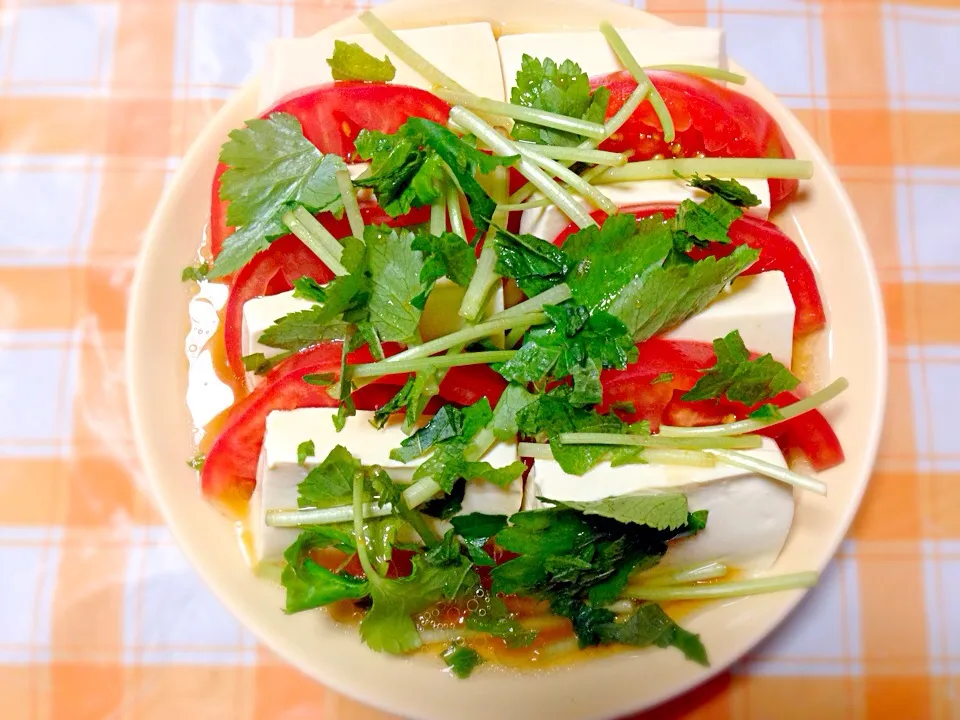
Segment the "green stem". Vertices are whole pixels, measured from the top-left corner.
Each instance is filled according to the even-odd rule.
[[[675,140],[675,128],[669,112],[658,90],[652,84],[646,74],[617,31],[609,22],[603,21],[599,27],[600,31],[605,37],[625,68],[632,74],[638,85],[647,84],[651,86],[649,91],[651,104],[661,124],[665,142],[670,143]]]
[[[815,409],[836,397],[849,387],[848,381],[841,377],[819,391],[790,405],[780,408],[781,419],[766,421],[747,419],[721,425],[690,427],[661,426],[659,432],[660,436],[671,437],[711,437],[728,436],[744,434],[775,425]]]
[[[562,433],[559,437],[560,442],[564,444],[599,445],[631,446],[657,448],[696,450],[711,448],[753,449],[762,447],[762,438],[755,436],[705,438],[683,438],[607,433]]]
[[[364,224],[357,200],[355,189],[348,170],[344,168],[337,171],[336,175],[336,179],[345,213],[353,236],[362,240],[364,236]]]
[[[358,472],[354,474],[353,483],[352,505],[354,530],[358,557],[365,573],[370,581],[379,576],[376,572],[369,558],[366,537],[364,529],[363,496],[363,474]]]
[[[679,587],[639,586],[628,587],[623,593],[624,597],[656,601],[714,599],[740,597],[796,589],[810,588],[817,584],[818,576],[817,572],[801,572],[792,574],[745,580]]]
[[[317,509],[274,509],[266,512],[265,521],[268,526],[284,528],[299,527],[316,524],[332,524],[352,521],[355,509],[351,506],[339,506],[329,508]],[[386,516],[392,514],[392,507],[388,504],[381,507],[374,503],[363,503],[362,508],[362,518],[373,518]]]
[[[533,143],[519,142],[519,147],[523,148],[529,146],[541,154],[551,159],[572,162],[579,162],[591,164],[610,166],[619,166],[625,164],[628,159],[627,154],[593,149],[589,148],[547,145]]]
[[[506,336],[504,344],[505,348],[510,349],[515,348],[518,343],[529,329],[529,326],[519,326],[512,329]]]
[[[541,126],[548,127],[598,139],[603,138],[604,126],[601,124],[533,108],[476,96],[470,93],[465,93],[437,90],[436,94],[452,105],[458,105],[487,114],[499,115]]]
[[[593,205],[609,214],[615,214],[618,210],[617,205],[605,195],[570,169],[541,153],[529,147],[518,145],[521,156],[527,158],[552,175],[564,181],[572,190],[577,192]]]
[[[452,182],[448,182],[445,193],[446,197],[446,211],[450,221],[451,231],[466,239],[466,232],[460,204],[460,191]]]
[[[408,349],[396,355],[386,358],[383,362],[387,367],[401,361],[427,357],[446,350],[457,345],[466,344],[479,340],[496,332],[501,332],[518,326],[539,324],[546,321],[546,313],[538,312],[503,319],[486,321]]]
[[[468,90],[434,66],[389,28],[370,11],[365,11],[357,17],[378,41],[407,65],[430,83],[453,91],[469,94]]]
[[[441,188],[441,197],[435,202],[431,206],[429,226],[429,231],[431,235],[440,236],[446,231],[447,222],[446,213],[445,190]]]
[[[628,181],[676,178],[676,174],[687,176],[695,174],[712,175],[723,178],[754,179],[778,178],[787,179],[809,179],[813,173],[813,166],[810,161],[773,158],[676,158],[633,162],[620,167],[608,168],[594,179],[594,184],[604,184]]]
[[[508,203],[497,206],[497,210],[507,212],[521,211],[545,207],[553,205],[552,201],[547,198],[540,198],[540,199],[524,202],[512,204]]]
[[[298,206],[295,210],[286,212],[282,218],[282,222],[295,235],[337,276],[343,276],[349,274],[348,270],[339,262],[343,252],[343,247],[303,206]]]
[[[564,214],[582,228],[596,225],[596,223],[573,196],[562,188],[545,171],[522,155],[516,167],[518,171],[534,184],[545,196],[551,199]],[[491,126],[469,110],[461,106],[454,106],[450,112],[450,118],[459,125],[475,135],[498,155],[508,157],[519,153],[517,146],[502,136]]]
[[[366,377],[376,377],[395,373],[416,372],[471,365],[505,362],[515,355],[515,351],[509,350],[498,350],[438,356],[392,362],[392,358],[384,361],[353,366],[353,377],[357,378]]]
[[[686,64],[657,64],[643,67],[646,70],[660,70],[678,72],[707,78],[715,80],[730,82],[739,85],[745,84],[747,80],[746,76],[723,69],[706,66]]]
[[[645,587],[656,586],[679,585],[721,578],[728,574],[729,570],[727,566],[719,562],[714,561],[703,565],[686,568],[680,568],[658,567],[651,571],[640,573],[631,578],[631,585]]]
[[[820,480],[801,475],[783,467],[764,461],[743,453],[720,449],[704,449],[705,453],[712,455],[726,464],[741,468],[812,492],[823,496],[827,495],[827,485]]]
[[[569,286],[565,283],[561,283],[547,290],[512,307],[493,315],[488,319],[495,320],[540,311],[546,305],[557,305],[573,297]]]
[[[497,253],[494,238],[495,233],[491,232],[487,236],[477,262],[477,266],[465,292],[458,312],[459,316],[468,322],[475,322],[480,317],[487,305],[488,299],[502,277],[496,273]]]

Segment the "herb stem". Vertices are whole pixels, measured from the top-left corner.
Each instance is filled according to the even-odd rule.
[[[355,189],[351,178],[349,172],[345,167],[336,172],[336,179],[346,216],[353,236],[362,240],[364,235],[364,224],[357,199]]]
[[[696,173],[713,175],[721,178],[756,179],[781,178],[786,179],[809,179],[813,173],[813,166],[810,161],[790,159],[768,158],[675,158],[632,162],[620,167],[608,168],[593,180],[594,184],[604,184],[638,180],[665,179],[675,178],[677,173],[687,177]]]
[[[728,574],[729,568],[721,562],[714,561],[698,566],[685,568],[657,567],[650,571],[639,573],[631,578],[630,586],[641,587],[679,585],[721,578]]]
[[[495,271],[497,260],[497,253],[492,234],[488,234],[477,262],[477,266],[465,292],[458,313],[460,317],[469,322],[474,322],[479,318],[487,304],[490,295],[501,278]]]
[[[542,155],[551,159],[572,162],[579,162],[598,165],[611,166],[622,166],[629,160],[627,154],[600,150],[590,148],[548,145],[520,141],[517,146],[522,149],[528,147],[534,149]]]
[[[841,377],[819,391],[790,405],[780,408],[781,419],[766,421],[751,419],[746,419],[720,425],[692,427],[661,426],[659,434],[665,437],[713,437],[739,435],[769,427],[815,409],[836,397],[849,387],[848,381]]]
[[[703,77],[714,80],[730,82],[739,85],[744,85],[748,79],[744,76],[734,72],[718,68],[707,66],[688,64],[657,64],[657,65],[644,66],[644,70],[660,70],[678,72]]]
[[[337,276],[342,276],[350,274],[340,261],[343,251],[342,247],[333,235],[302,206],[298,206],[295,210],[286,212],[282,218],[282,222],[295,235]]]
[[[469,91],[428,61],[401,38],[369,10],[360,14],[358,18],[378,41],[398,58],[430,83],[456,92],[470,94]]]
[[[466,239],[466,232],[460,204],[460,192],[456,185],[452,182],[448,182],[446,186],[446,211],[450,223],[451,231]]]
[[[429,227],[430,234],[436,236],[441,236],[446,230],[447,221],[446,214],[445,189],[441,187],[441,197],[431,205]]]
[[[818,479],[804,476],[783,467],[764,461],[743,453],[722,449],[704,449],[704,452],[714,456],[723,463],[748,470],[765,476],[812,492],[819,495],[827,496],[827,485]]]
[[[817,584],[819,575],[815,572],[802,572],[762,578],[697,585],[691,585],[678,587],[641,585],[628,587],[623,593],[625,597],[655,601],[713,599],[738,597],[796,589],[810,588]]]
[[[427,357],[449,349],[454,346],[474,342],[497,332],[501,332],[517,326],[541,324],[546,321],[546,313],[539,312],[488,321],[471,326],[411,348],[383,360],[385,367],[392,366],[401,361]]]
[[[644,71],[615,28],[608,21],[602,21],[598,27],[623,65],[633,76],[638,84],[650,84],[650,102],[662,126],[663,138],[665,142],[670,143],[675,140],[675,127],[669,112],[659,92],[649,79]]]
[[[471,365],[505,362],[515,355],[515,351],[509,350],[498,350],[467,353],[452,354],[392,362],[383,361],[353,366],[351,375],[356,378],[369,377],[378,377],[388,374],[408,372],[416,372]]]
[[[497,206],[498,210],[506,212],[522,211],[532,209],[540,208],[549,206],[553,204],[548,198],[542,198],[534,200],[518,203],[507,203]]]
[[[496,115],[569,132],[588,137],[599,139],[603,137],[605,127],[601,124],[525,106],[479,97],[473,94],[447,91],[441,89],[434,93],[452,105],[458,105],[487,114]]]
[[[712,448],[745,449],[755,449],[762,446],[762,439],[758,436],[703,438],[689,438],[661,437],[654,435],[636,435],[609,433],[562,433],[559,437],[560,442],[564,444],[632,446],[640,447],[697,450]]]
[[[519,303],[492,316],[490,320],[502,319],[532,312],[540,311],[546,305],[557,305],[573,297],[569,286],[565,283],[561,283],[533,297]]]
[[[574,191],[580,194],[593,206],[604,211],[609,214],[615,214],[618,210],[617,205],[605,195],[570,169],[534,149],[518,144],[517,146],[522,157],[526,157],[554,176],[562,180]]]
[[[596,223],[574,198],[541,168],[522,154],[516,168],[547,197],[551,199],[564,214],[582,228],[596,225]],[[454,106],[450,112],[450,117],[458,124],[475,135],[497,155],[508,157],[518,154],[519,150],[516,145],[502,136],[491,126],[469,110],[461,106]]]

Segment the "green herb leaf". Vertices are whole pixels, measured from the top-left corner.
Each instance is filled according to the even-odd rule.
[[[673,372],[665,372],[661,373],[652,380],[650,384],[652,385],[670,382],[673,380],[674,376]]]
[[[603,86],[592,92],[587,74],[574,62],[567,60],[559,65],[549,58],[540,60],[524,54],[521,60],[521,67],[517,74],[515,87],[511,89],[510,99],[512,103],[599,123],[604,121],[609,100],[609,91]],[[544,144],[571,146],[578,144],[583,138],[575,134],[516,121],[510,134],[516,139]]]
[[[266,248],[270,241],[289,233],[280,217],[291,205],[302,205],[311,213],[339,210],[342,206],[335,173],[345,166],[341,158],[331,154],[324,155],[304,136],[299,121],[291,114],[273,113],[266,119],[248,120],[245,128],[232,130],[218,157],[228,168],[220,177],[220,198],[228,202],[226,222],[238,229],[226,239],[208,274],[210,278],[222,277],[242,267],[258,252]]]
[[[735,179],[723,180],[710,175],[703,179],[698,174],[694,174],[691,178],[687,179],[689,185],[720,197],[732,204],[741,207],[752,207],[761,205],[761,200],[746,187]],[[675,173],[680,179],[686,179],[679,173]]]
[[[318,343],[333,340],[341,340],[347,336],[347,325],[341,321],[330,317],[330,312],[319,305],[313,308],[298,311],[282,316],[262,333],[259,339],[260,344],[293,352],[310,347]]]
[[[289,357],[292,353],[288,351],[276,354],[268,357],[263,353],[253,353],[242,357],[241,360],[246,371],[252,372],[256,375],[265,375],[277,365]]]
[[[461,287],[467,287],[475,271],[477,262],[475,251],[465,240],[455,233],[446,232],[439,236],[432,235],[421,231],[413,241],[412,248],[423,253],[424,262],[419,277],[420,283],[424,289],[413,302],[421,311],[426,303],[427,296],[437,280],[445,276]]]
[[[469,677],[478,665],[483,664],[483,658],[474,650],[463,645],[451,644],[441,655],[441,656],[454,675],[461,679],[465,679]]]
[[[705,666],[709,665],[705,649],[698,635],[689,632],[678,625],[657,604],[647,603],[640,606],[635,613],[622,623],[611,622],[599,627],[599,633],[602,641],[608,643],[620,643],[637,647],[657,646],[661,648],[674,647],[682,651],[686,658]]]
[[[568,280],[574,300],[590,309],[608,309],[627,293],[632,283],[640,282],[661,265],[673,247],[673,233],[670,226],[659,214],[637,221],[633,214],[617,214],[609,217],[601,227],[590,226],[567,238],[562,249],[576,264],[576,269]]]
[[[683,395],[682,400],[702,400],[718,398],[725,395],[728,400],[751,406],[769,399],[785,391],[793,390],[800,382],[787,368],[768,354],[752,360],[739,332],[735,330],[723,338],[713,340],[717,361],[713,368],[708,369],[692,389]]]
[[[497,261],[495,269],[497,274],[515,280],[522,291],[530,297],[534,296],[565,280],[576,263],[562,250],[551,243],[531,235],[517,235],[499,228],[496,237]]]
[[[637,343],[677,325],[700,312],[717,297],[724,287],[757,259],[759,252],[746,246],[739,246],[727,257],[720,259],[709,257],[691,264],[655,268],[645,275],[630,281],[607,310],[625,323]]]
[[[181,273],[181,282],[195,281],[198,282],[206,279],[207,274],[209,273],[210,267],[206,261],[195,266],[188,266],[184,267]]]
[[[285,551],[284,556],[287,563],[281,575],[281,583],[286,591],[285,613],[294,613],[315,608],[344,599],[360,599],[367,595],[367,582],[363,579],[344,573],[333,572],[317,564],[308,556],[311,550],[329,547],[334,547],[348,553],[353,552],[355,545],[352,534],[327,526],[317,526],[303,530],[295,542]]]
[[[297,453],[298,465],[303,466],[307,458],[313,456],[315,453],[315,445],[313,440],[307,440],[298,444]]]
[[[705,244],[710,242],[729,243],[730,239],[728,234],[731,223],[743,215],[741,208],[729,202],[719,195],[710,195],[701,204],[689,199],[681,201],[673,221],[675,231],[689,235],[695,244]]]
[[[326,301],[326,293],[323,287],[314,278],[307,276],[303,276],[294,280],[293,284],[294,288],[293,297],[312,301],[321,304]]]
[[[198,471],[202,470],[205,460],[205,454],[201,453],[197,453],[194,457],[190,458],[187,462],[187,465],[192,469]]]
[[[318,466],[312,469],[298,486],[299,495],[298,500],[299,507],[308,507],[325,508],[348,504],[351,500],[352,488],[355,474],[361,470],[362,464],[343,446],[337,445]]]
[[[331,69],[331,73],[334,80],[355,80],[373,82],[388,82],[394,80],[396,69],[387,55],[381,60],[371,55],[356,43],[349,43],[335,39],[333,56],[326,61]]]
[[[436,444],[459,436],[463,431],[463,412],[453,405],[444,405],[425,426],[401,442],[401,447],[391,450],[390,457],[396,461],[406,463],[426,453]]]
[[[396,341],[408,343],[416,337],[422,309],[415,306],[414,301],[424,290],[419,279],[423,268],[422,254],[413,248],[414,234],[408,231],[390,229],[385,226],[368,226],[365,231],[368,271],[371,277],[370,294],[368,304],[370,322],[380,338],[385,341]]]
[[[499,400],[493,414],[492,429],[498,440],[511,441],[515,439],[518,432],[517,419],[518,413],[536,400],[537,396],[526,389],[523,385],[512,383],[506,387]]]
[[[749,418],[759,420],[766,422],[778,421],[784,419],[784,417],[779,408],[771,403],[765,403],[749,414]]]
[[[510,648],[528,647],[537,637],[538,631],[525,629],[516,619],[512,617],[503,601],[494,595],[487,600],[486,606],[482,608],[485,612],[482,616],[476,611],[471,612],[466,618],[465,627],[469,630],[486,633],[495,637],[504,639]]]
[[[553,504],[574,509],[588,515],[596,515],[613,519],[623,523],[631,523],[649,526],[659,530],[675,530],[687,524],[688,517],[687,500],[685,495],[678,493],[660,493],[661,494],[615,496],[589,502],[547,500]]]
[[[466,488],[466,481],[461,479],[454,483],[453,487],[449,493],[437,498],[430,500],[419,507],[419,510],[424,514],[442,520],[450,520],[461,511]]]
[[[336,382],[338,376],[334,373],[321,373],[319,374],[308,374],[303,376],[302,379],[306,383],[317,386],[326,387],[331,385]]]

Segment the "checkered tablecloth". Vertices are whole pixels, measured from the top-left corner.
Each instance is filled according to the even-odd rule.
[[[352,12],[355,5],[334,0],[112,0],[0,0],[0,594],[0,719],[381,718],[309,680],[271,655],[220,606],[193,572],[137,485],[142,482],[126,416],[123,345],[126,300],[133,267],[150,213],[192,139],[235,88],[259,65],[268,38],[310,33]],[[960,439],[953,414],[960,398],[960,90],[960,0],[883,3],[872,0],[647,0],[646,7],[676,22],[725,26],[729,52],[793,108],[837,166],[867,231],[882,281],[891,345],[891,395],[877,469],[856,526],[818,588],[779,631],[732,671],[659,711],[656,717],[723,718],[960,718]]]

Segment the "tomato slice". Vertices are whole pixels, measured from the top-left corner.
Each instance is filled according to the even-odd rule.
[[[701,154],[710,157],[779,158],[794,158],[793,150],[775,119],[755,100],[707,79],[683,73],[664,71],[649,71],[648,76],[661,95],[675,125],[676,133],[674,143],[665,143],[660,124],[650,103],[645,101],[612,137],[600,145],[602,149],[620,152],[632,151],[631,161],[644,160],[656,157],[693,157]],[[590,79],[592,87],[607,86],[611,95],[607,115],[612,116],[637,86],[629,72],[621,71]],[[781,205],[798,187],[798,180],[769,179],[771,203],[774,208]]]
[[[334,277],[324,263],[295,236],[288,235],[272,242],[267,249],[259,253],[237,273],[232,283],[224,312],[224,342],[228,367],[237,379],[242,379],[244,371],[242,357],[242,312],[244,303],[256,297],[281,293],[292,289],[294,280],[304,275],[312,277],[320,283],[328,282]],[[425,222],[429,219],[429,208],[419,208],[404,216],[397,218],[388,217],[377,205],[360,208],[365,224],[387,224],[391,226],[400,226]],[[345,215],[338,220],[329,213],[323,213],[317,217],[335,238],[342,238],[351,234],[348,221]]]
[[[227,417],[220,431],[209,447],[201,475],[202,492],[210,499],[234,514],[239,514],[255,486],[257,464],[263,440],[267,415],[274,410],[289,410],[304,407],[331,407],[337,404],[325,388],[304,382],[302,378],[306,374],[339,373],[342,348],[341,342],[327,342],[293,356],[273,369],[253,392],[226,411]],[[440,385],[439,396],[446,401],[467,406],[487,396],[492,406],[497,403],[506,383],[500,376],[486,366],[451,368]],[[397,387],[406,382],[406,373],[380,377],[377,382],[365,386],[354,392],[353,399],[358,409],[371,410],[381,406],[395,394]],[[352,352],[348,359],[349,363],[363,363],[372,361],[368,347]],[[400,347],[394,343],[385,343],[384,350],[387,355],[396,353]]]
[[[745,215],[732,223],[729,231],[730,243],[711,243],[705,248],[695,248],[689,255],[698,260],[711,255],[719,258],[729,255],[738,245],[747,245],[760,251],[759,259],[742,274],[751,275],[769,271],[779,271],[783,272],[795,305],[794,336],[802,336],[823,328],[826,323],[825,310],[812,267],[796,243],[772,223],[749,215]],[[623,212],[635,214],[639,219],[661,213],[668,219],[675,215],[675,206],[626,206],[619,209]],[[562,246],[566,238],[580,230],[576,223],[570,223],[552,242]],[[606,218],[604,211],[596,210],[590,216],[601,224]]]
[[[277,111],[294,115],[301,124],[305,136],[324,153],[335,153],[351,163],[355,160],[354,140],[361,129],[376,130],[393,134],[409,117],[420,117],[442,123],[447,121],[449,105],[428,91],[408,86],[376,83],[338,82],[297,91],[283,98],[262,114],[264,118]],[[220,163],[216,169],[212,185],[211,214],[209,236],[212,257],[217,256],[225,238],[233,231],[226,223],[226,203],[219,198],[220,177],[227,167]],[[386,222],[387,217],[381,210],[379,218],[371,222]]]
[[[617,403],[632,402],[637,410],[632,413],[619,413],[630,421],[647,419],[655,431],[662,423],[686,426],[722,423],[731,416],[740,419],[747,417],[754,408],[727,401],[682,401],[681,396],[692,387],[703,374],[703,370],[714,365],[717,359],[710,343],[653,338],[637,345],[638,360],[623,370],[605,369],[601,374],[605,403],[598,408],[602,413],[616,408]],[[760,432],[776,440],[785,454],[794,450],[803,453],[818,472],[843,462],[843,453],[838,438],[820,411],[813,410]],[[797,401],[799,396],[791,392],[783,392],[769,401],[782,408]],[[652,383],[665,372],[673,376],[666,382]]]

